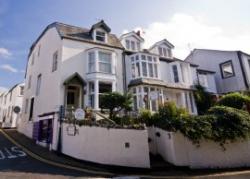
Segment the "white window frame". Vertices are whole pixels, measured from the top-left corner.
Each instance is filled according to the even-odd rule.
[[[96,73],[94,72],[109,74],[114,74],[115,72],[115,61],[114,63],[115,55],[113,51],[111,51],[103,49],[96,49],[94,50],[88,51],[88,57],[87,57],[88,59],[87,64],[88,62],[87,69],[88,73]],[[99,54],[100,53],[105,53],[110,55],[110,63],[108,63],[104,61],[100,61]],[[100,68],[100,63],[103,63],[110,64],[110,72],[101,71]],[[94,65],[93,70],[90,70],[90,57],[90,53],[93,53],[94,54]],[[93,63],[93,62],[91,63],[92,65]]]
[[[100,29],[96,29],[94,32],[94,37],[95,41],[103,43],[107,43],[107,33],[104,31]],[[97,39],[97,37],[105,38],[104,39],[104,41],[100,40]],[[103,33],[104,35],[105,36],[101,35],[98,35],[98,33]]]
[[[159,79],[159,61],[158,57],[151,55],[142,53],[138,53],[138,54],[130,56],[131,64],[131,69],[132,73],[131,76],[133,79],[138,78],[142,78],[140,77],[154,79]],[[153,75],[152,77],[149,72],[150,66],[151,65],[152,65],[152,69]],[[145,64],[145,68],[143,68],[143,64]]]
[[[57,51],[53,53],[52,66],[52,72],[57,71],[58,65],[58,51]]]

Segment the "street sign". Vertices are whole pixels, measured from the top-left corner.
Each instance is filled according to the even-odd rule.
[[[83,109],[79,108],[75,110],[74,114],[76,119],[79,120],[83,120],[85,117],[85,113]]]
[[[18,106],[15,106],[13,110],[17,115],[21,110],[22,109]]]

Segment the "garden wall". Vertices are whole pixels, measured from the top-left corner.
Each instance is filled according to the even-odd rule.
[[[82,126],[81,127],[77,126],[78,133],[74,136],[70,135],[67,129],[69,125],[67,124],[63,124],[62,151],[65,154],[81,160],[84,160],[102,164],[114,165],[132,167],[146,168],[150,168],[150,164],[148,142],[148,137],[147,130],[124,129],[120,129],[96,127]]]
[[[191,168],[224,168],[239,167],[250,166],[250,141],[241,141],[230,143],[225,145],[226,151],[217,143],[210,141],[201,141],[200,147],[195,146],[190,140],[185,137],[180,133],[175,133],[162,130],[162,129],[152,127],[148,129],[149,136],[152,140],[149,145],[150,145],[150,151],[155,154],[159,154],[167,161],[177,166],[188,166]]]

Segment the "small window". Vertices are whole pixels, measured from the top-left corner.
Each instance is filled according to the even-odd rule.
[[[20,94],[21,96],[24,95],[24,86],[20,86]]]
[[[232,61],[227,61],[227,62],[220,64],[222,78],[228,78],[234,76],[235,76],[233,66]]]
[[[37,96],[40,94],[41,82],[42,75],[40,73],[37,78],[37,82],[36,93]]]
[[[25,114],[27,114],[29,105],[29,99],[26,99],[25,102],[25,109],[24,110]]]
[[[126,40],[126,49],[128,49],[129,51],[130,47],[130,41],[128,40]]]
[[[141,49],[141,47],[140,42],[137,42],[137,50],[140,51]]]
[[[173,65],[172,67],[174,78],[174,82],[177,83],[179,82],[179,78],[178,73],[177,65]]]
[[[96,32],[96,40],[101,42],[105,42],[106,40],[105,36],[105,32],[97,31]]]
[[[31,87],[32,76],[30,74],[28,81],[28,89],[32,88]]]
[[[34,102],[34,98],[31,98],[30,105],[30,110],[29,117],[29,121],[31,121],[33,117],[33,112]]]
[[[56,51],[53,55],[52,68],[52,72],[53,72],[57,70],[58,62],[58,51]]]
[[[131,48],[134,52],[135,50],[135,42],[133,41],[131,41]]]
[[[158,49],[160,57],[161,56],[163,56],[163,50],[160,46]]]

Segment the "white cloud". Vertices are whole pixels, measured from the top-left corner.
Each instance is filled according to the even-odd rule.
[[[0,68],[7,71],[14,73],[17,73],[19,71],[17,69],[8,64],[3,64],[5,65],[1,65]]]
[[[11,56],[12,54],[8,49],[0,47],[0,57],[7,58]]]
[[[0,86],[0,93],[7,91],[8,89],[5,87]]]
[[[236,34],[232,34],[228,35],[227,31],[222,28],[223,27],[209,25],[204,22],[201,17],[195,17],[185,14],[176,13],[169,21],[157,22],[150,23],[146,28],[140,27],[135,28],[135,30],[142,29],[144,33],[142,34],[145,39],[145,48],[147,48],[156,42],[161,40],[165,38],[171,42],[175,47],[174,53],[176,57],[185,58],[193,48],[208,48],[213,49],[236,50],[242,50],[246,52],[250,53],[250,45],[249,47],[250,39],[250,31],[243,33],[239,32]]]

